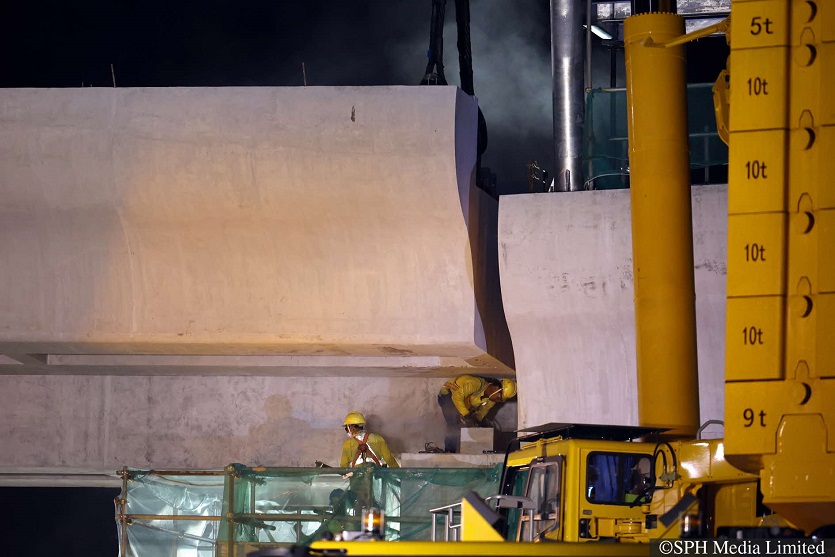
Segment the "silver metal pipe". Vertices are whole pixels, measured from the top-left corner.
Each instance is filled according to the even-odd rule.
[[[584,34],[585,44],[584,56],[585,66],[584,93],[593,87],[592,82],[592,24],[592,0],[586,0],[585,5],[586,9],[585,18]]]
[[[584,112],[584,43],[583,26],[586,9],[586,0],[551,0],[550,6],[551,16],[551,41],[552,81],[556,174],[555,191],[575,191],[582,190],[584,186],[584,178],[582,168],[582,147]]]

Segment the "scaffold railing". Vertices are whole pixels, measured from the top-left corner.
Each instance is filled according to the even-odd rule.
[[[116,504],[116,519],[119,530],[121,557],[240,557],[261,548],[303,545],[337,536],[344,531],[359,530],[362,508],[374,507],[386,513],[384,540],[431,540],[432,508],[459,501],[472,490],[486,497],[497,492],[501,465],[490,468],[305,468],[251,467],[233,463],[223,470],[141,470],[124,468],[120,471],[123,487]]]

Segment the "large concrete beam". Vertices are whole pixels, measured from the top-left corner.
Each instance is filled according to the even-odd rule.
[[[519,427],[530,427],[551,422],[638,425],[631,229],[629,190],[507,196],[501,197],[499,227],[500,269],[505,309],[514,345],[519,386]],[[723,418],[725,302],[727,213],[726,186],[692,187],[700,408],[701,421]],[[663,390],[654,396],[665,397]]]
[[[0,374],[197,374],[408,376],[449,376],[461,371],[512,375],[512,350],[501,307],[496,262],[496,203],[473,186],[476,154],[477,101],[452,87],[310,88],[0,90],[0,284]]]

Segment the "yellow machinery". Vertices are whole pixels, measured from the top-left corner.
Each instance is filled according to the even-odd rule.
[[[818,531],[832,537],[835,520],[835,403],[835,261],[830,254],[835,242],[835,189],[829,183],[835,163],[835,102],[831,99],[835,81],[835,6],[828,0],[733,1],[730,42],[729,181],[729,192],[725,426],[727,459],[738,467],[760,475],[764,503],[808,534]]]
[[[587,547],[595,554],[629,554],[651,539],[674,537],[751,537],[793,535],[835,537],[835,350],[835,256],[835,188],[826,183],[835,171],[835,4],[822,0],[733,0],[729,21],[685,37],[683,20],[674,14],[642,14],[626,19],[625,32],[636,296],[640,428],[564,425],[521,439],[521,447],[508,454],[500,495],[492,498],[495,509],[478,509],[479,502],[462,502],[458,541],[363,545],[359,542],[316,542],[313,550],[340,549],[352,554],[457,554],[582,555]],[[714,87],[720,136],[730,144],[729,189],[725,440],[694,440],[698,417],[688,163],[683,43],[718,30],[729,34],[730,62]],[[512,548],[499,540],[572,543],[518,543]],[[653,388],[665,393],[665,401],[649,396]]]
[[[693,398],[695,336],[692,332],[692,249],[691,245],[682,43],[714,31],[726,31],[732,49],[728,67],[714,86],[719,134],[729,145],[727,322],[726,337],[725,458],[739,469],[760,476],[763,504],[806,534],[835,535],[835,353],[830,348],[835,340],[835,262],[827,251],[835,245],[835,190],[825,182],[835,169],[835,104],[830,93],[835,85],[835,6],[820,0],[733,0],[730,20],[685,37],[683,19],[671,14],[644,14],[628,18],[624,25],[626,57],[638,351],[639,415],[642,425],[666,425],[682,436],[691,427],[699,405]],[[649,384],[668,395],[663,402],[649,395]],[[671,367],[685,371],[670,378]]]
[[[646,428],[580,425],[564,425],[536,436],[509,456],[503,482],[503,492],[512,495],[524,495],[532,501],[532,512],[527,515],[510,516],[509,538],[519,540],[547,540],[571,542],[610,541],[647,543],[651,539],[679,537],[683,533],[704,538],[762,524],[757,516],[756,477],[745,473],[728,464],[722,457],[722,441],[710,440],[643,442],[629,442],[631,438],[653,436],[660,431]],[[714,510],[709,517],[699,510],[708,507]]]
[[[692,439],[699,425],[695,298],[686,96],[684,45],[665,46],[684,34],[684,19],[671,14],[640,14],[624,21],[624,34],[627,87],[631,211],[632,215],[634,296],[635,302],[639,421],[643,426],[670,428],[673,435]],[[663,391],[666,397],[652,396]]]

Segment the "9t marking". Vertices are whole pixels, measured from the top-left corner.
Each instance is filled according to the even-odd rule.
[[[759,424],[762,428],[766,426],[764,420],[766,413],[762,409],[757,415],[752,408],[746,408],[743,413],[743,417],[745,422],[744,427],[748,428],[755,424],[755,416],[759,416]]]

